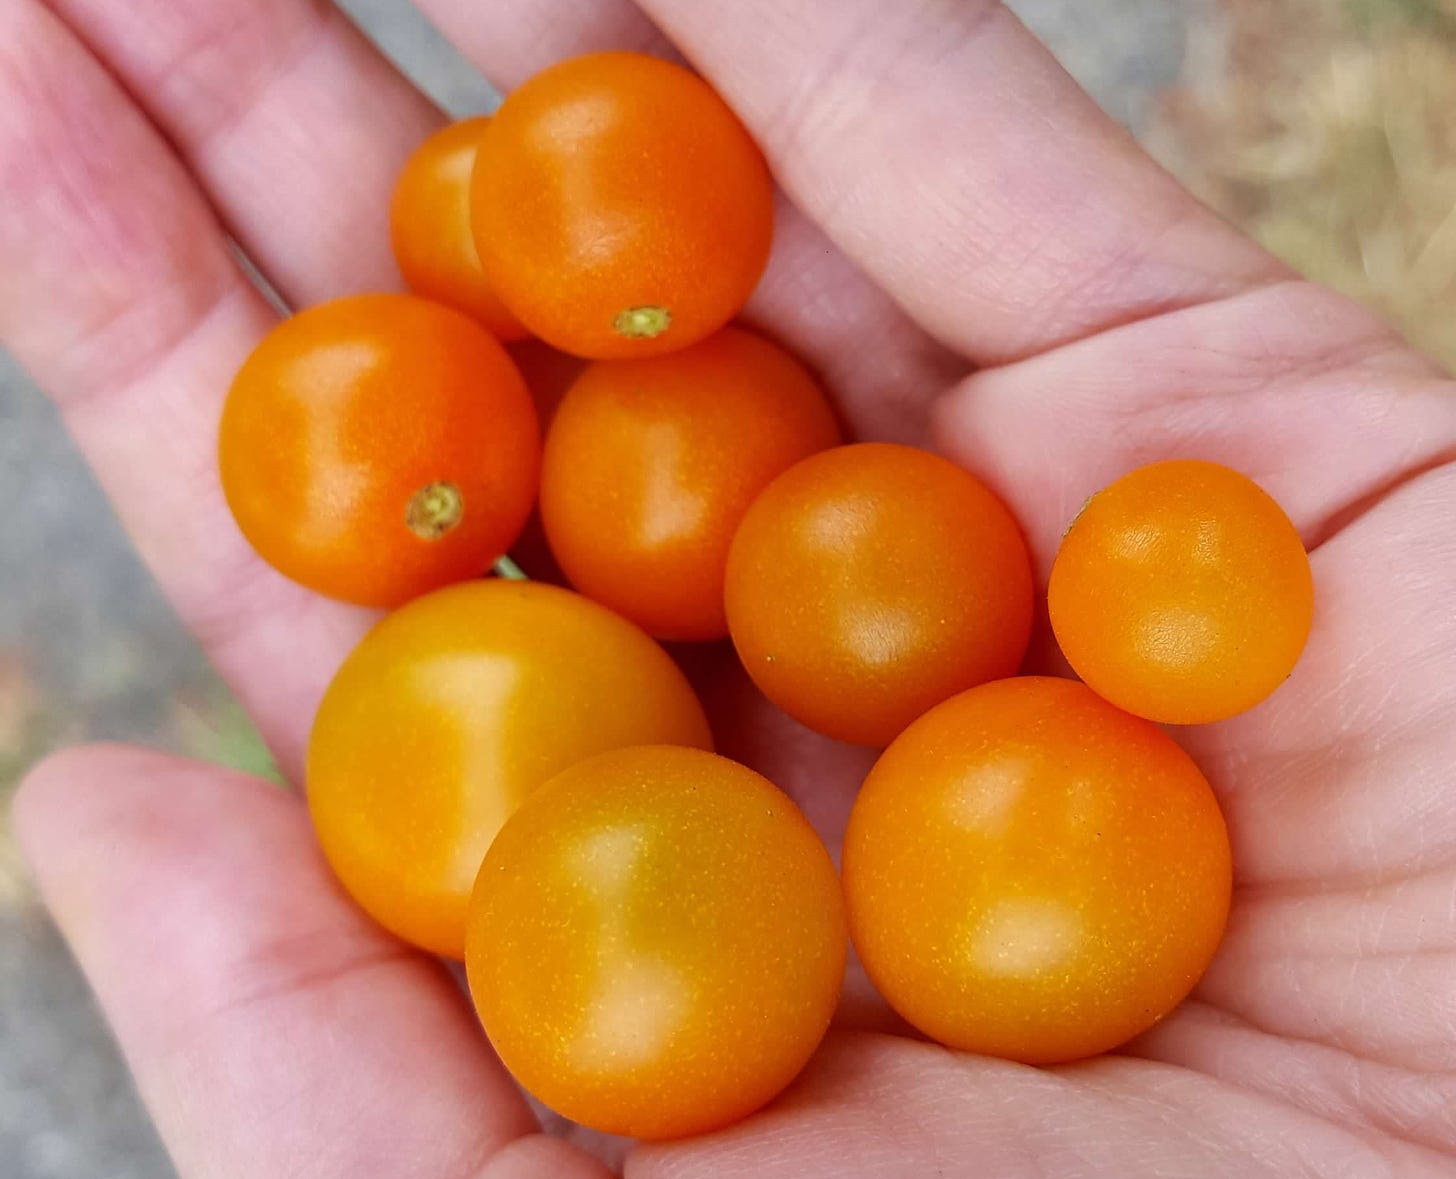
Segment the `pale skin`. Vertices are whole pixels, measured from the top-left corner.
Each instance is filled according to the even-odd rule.
[[[628,1152],[631,1179],[888,1177],[1439,1176],[1456,1169],[1456,782],[1456,386],[1357,306],[1296,278],[1189,198],[1100,113],[1002,7],[979,0],[423,0],[430,18],[502,88],[560,56],[601,47],[677,48],[718,85],[761,141],[787,194],[772,266],[748,313],[817,366],[858,435],[930,444],[985,478],[1021,516],[1044,579],[1060,531],[1085,496],[1134,464],[1171,455],[1221,460],[1255,477],[1285,505],[1313,552],[1319,615],[1304,662],[1271,702],[1237,721],[1181,735],[1220,793],[1236,850],[1236,897],[1227,941],[1190,1003],[1120,1055],[1049,1071],[957,1055],[895,1033],[860,985],[817,1059],[780,1103],[721,1135]],[[393,174],[441,116],[329,8],[304,0],[0,0],[0,336],[58,402],[146,561],[296,781],[314,702],[370,616],[308,595],[264,567],[233,528],[216,483],[214,431],[228,378],[276,316],[227,251],[231,233],[292,305],[396,284],[383,215]],[[545,1134],[494,1059],[450,976],[371,926],[339,892],[319,859],[299,797],[217,768],[113,746],[64,752],[35,769],[18,798],[15,824],[46,900],[92,983],[183,1179],[307,1175],[312,1179],[582,1179],[610,1172],[582,1146]],[[868,755],[816,739],[776,715],[723,669],[706,684],[725,747],[790,790],[833,843]]]

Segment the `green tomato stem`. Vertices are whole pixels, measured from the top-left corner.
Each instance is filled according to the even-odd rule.
[[[496,576],[502,579],[520,581],[526,581],[530,580],[528,576],[515,562],[509,555],[502,555],[495,563],[493,569]]]

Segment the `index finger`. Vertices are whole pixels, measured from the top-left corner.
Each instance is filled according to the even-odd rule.
[[[216,472],[217,418],[233,371],[278,317],[243,273],[210,207],[169,148],[110,77],[46,8],[26,1],[0,4],[0,244],[0,336],[57,398],[70,431],[96,467],[132,538],[177,610],[257,722],[284,770],[296,776],[301,767],[307,719],[333,670],[372,619],[371,613],[319,599],[276,573],[254,554],[230,518]]]

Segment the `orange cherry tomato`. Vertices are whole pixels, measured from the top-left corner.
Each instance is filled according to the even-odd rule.
[[[357,604],[387,608],[448,583],[481,575],[514,541],[530,512],[538,484],[540,440],[535,408],[519,373],[499,343],[484,329],[454,310],[407,295],[370,295],[343,299],[312,308],[277,326],[248,358],[231,388],[220,423],[219,457],[223,490],[239,527],[261,556],[284,574],[320,593]]]
[[[501,340],[520,340],[529,334],[495,295],[482,269],[471,226],[470,187],[479,146],[490,120],[480,116],[449,125],[429,137],[408,160],[396,186],[391,207],[391,234],[395,258],[405,282],[415,293],[453,307],[473,317]]]
[[[471,993],[497,1055],[527,1090],[559,1113],[595,1129],[641,1138],[679,1137],[718,1129],[755,1111],[779,1093],[805,1065],[829,1025],[839,994],[848,945],[839,881],[823,844],[787,796],[751,770],[710,753],[660,746],[616,751],[582,762],[559,775],[524,803],[501,831],[484,861],[471,902],[466,962]]]
[[[682,67],[640,54],[612,52],[569,59],[543,71],[505,98],[482,141],[473,184],[473,223],[480,257],[492,287],[532,333],[563,350],[590,358],[622,358],[657,354],[689,346],[725,325],[745,303],[766,266],[772,235],[773,185],[762,155],[732,111],[706,83]]]
[[[541,514],[554,555],[573,585],[664,639],[712,640],[728,634],[723,604],[724,571],[733,534],[755,496],[775,477],[805,456],[838,444],[841,436],[832,411],[813,379],[787,352],[757,336],[731,327],[681,352],[642,360],[595,362],[584,371],[560,406],[547,433],[541,487]]]
[[[447,957],[462,957],[468,895],[488,845],[514,808],[548,777],[585,757],[624,746],[658,741],[711,748],[707,719],[686,679],[665,652],[633,625],[571,591],[536,583],[489,580],[454,586],[420,598],[379,623],[344,662],[322,701],[311,735],[307,763],[308,800],[324,853],[344,886],[376,920],[402,938]]]
[[[1032,625],[1034,589],[1030,561],[1020,530],[1007,508],[974,477],[939,456],[898,444],[861,444],[829,450],[802,461],[770,484],[749,510],[731,546],[725,585],[726,611],[732,638],[747,671],[768,698],[802,723],[834,738],[862,744],[886,744],[926,709],[973,685],[1015,673],[1024,655]]]
[[[1290,675],[1302,652],[1313,624],[1314,592],[1309,560],[1299,534],[1277,503],[1246,476],[1215,463],[1181,460],[1156,463],[1131,472],[1091,498],[1065,535],[1051,571],[1048,593],[1050,620],[1059,645],[1075,672],[1102,696],[1130,712],[1163,723],[1189,724],[1221,721],[1261,703]]]
[[[1035,1064],[1061,1063],[1107,1051],[1154,1025],[1185,997],[1208,966],[1224,930],[1231,893],[1230,851],[1224,822],[1210,787],[1190,758],[1156,725],[1121,712],[1075,681],[1025,677],[983,685],[943,703],[905,731],[874,766],[854,805],[843,850],[843,872],[852,936],[864,967],[886,1000],[915,1027],[950,1047]]]

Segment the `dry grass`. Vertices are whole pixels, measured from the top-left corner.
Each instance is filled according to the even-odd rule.
[[[1195,35],[1184,87],[1169,96],[1152,144],[1157,152],[1198,194],[1304,272],[1364,300],[1400,325],[1412,341],[1456,369],[1456,0],[1221,0],[1214,26]]]

